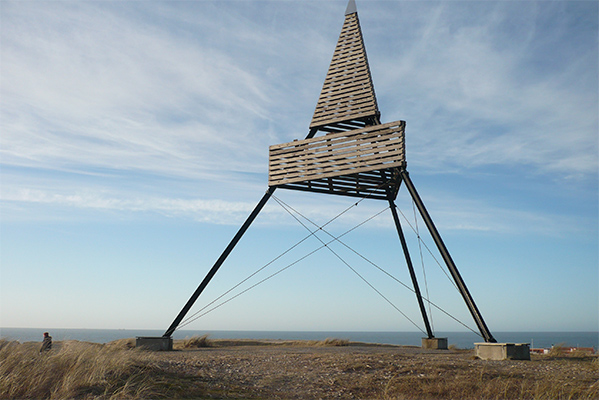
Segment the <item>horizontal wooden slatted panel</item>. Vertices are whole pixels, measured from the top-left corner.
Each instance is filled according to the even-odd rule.
[[[278,145],[271,146],[269,150],[269,186],[273,186],[345,176],[402,166],[405,162],[404,121],[398,121],[384,124],[292,142]]]

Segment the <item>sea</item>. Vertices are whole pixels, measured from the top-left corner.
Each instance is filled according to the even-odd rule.
[[[307,340],[324,340],[328,338],[345,339],[358,342],[415,346],[421,346],[422,332],[380,332],[374,331],[356,332],[334,331],[260,331],[178,330],[173,335],[173,339],[183,339],[195,336],[209,335],[211,339],[256,339]],[[74,340],[98,343],[107,343],[118,339],[133,338],[140,336],[162,336],[163,330],[97,329],[4,328],[0,326],[0,339],[23,342],[41,341],[43,332],[49,332],[54,341]],[[491,332],[498,342],[517,343],[529,343],[532,348],[550,348],[555,345],[561,345],[573,347],[592,347],[597,351],[599,347],[599,332]],[[474,343],[484,342],[480,336],[472,332],[436,332],[435,337],[448,337],[448,344],[463,349],[474,348]]]

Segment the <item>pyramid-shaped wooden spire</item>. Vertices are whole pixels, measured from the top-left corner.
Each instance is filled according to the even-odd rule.
[[[328,132],[335,132],[378,124],[379,120],[379,112],[359,21],[354,0],[350,0],[346,12],[345,19],[321,93],[310,126],[311,130],[322,130]]]
[[[270,146],[269,155],[269,186],[289,189],[374,199],[390,200],[396,197],[401,182],[400,171],[405,165],[404,120],[381,124],[380,117],[355,4],[354,0],[349,0],[344,23],[306,139]],[[319,131],[327,134],[316,137]]]

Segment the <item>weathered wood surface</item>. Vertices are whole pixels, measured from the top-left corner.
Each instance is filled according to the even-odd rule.
[[[405,162],[404,120],[338,133],[271,146],[269,150],[269,186],[276,186],[300,182],[320,180],[327,178],[339,177],[402,166]],[[368,184],[368,178],[363,182],[354,182],[359,185]]]
[[[363,39],[357,14],[348,14],[346,18],[335,49],[334,53],[310,126],[312,128],[328,125],[350,120],[357,120],[378,115],[378,108]]]

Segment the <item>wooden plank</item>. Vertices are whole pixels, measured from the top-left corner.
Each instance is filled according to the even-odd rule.
[[[336,87],[340,87],[355,84],[358,82],[371,81],[371,77],[369,71],[366,67],[356,67],[352,68],[347,68],[341,69],[334,71],[326,77],[324,83],[323,88],[330,90]]]
[[[319,100],[315,109],[315,114],[322,112],[329,107],[342,104],[347,107],[353,104],[359,105],[368,104],[375,104],[376,100],[374,95],[368,89],[364,89],[365,83],[362,83],[349,88],[340,88],[340,91],[333,91]]]
[[[332,105],[328,112],[321,112],[313,118],[316,122],[322,125],[328,125],[327,120],[343,122],[348,120],[352,120],[358,116],[362,116],[366,117],[373,116],[377,114],[372,102],[370,103],[363,103],[363,106],[349,107],[339,107],[334,110]]]
[[[357,96],[349,101],[337,101],[333,100],[328,102],[321,102],[315,112],[315,118],[321,119],[329,115],[331,116],[369,110],[375,111],[375,98],[364,96]]]
[[[282,156],[270,159],[269,170],[285,169],[293,172],[295,166],[303,167],[307,164],[313,164],[317,165],[330,164],[335,162],[361,158],[372,154],[387,158],[389,154],[399,154],[403,155],[404,151],[404,143],[401,141],[390,141],[390,144],[382,144],[376,147],[372,147],[366,144],[359,147],[345,148],[337,149],[331,152],[323,151],[315,155],[303,153],[297,153],[292,156]]]
[[[366,65],[367,57],[362,47],[358,45],[351,48],[348,48],[342,51],[335,54],[329,66],[327,74],[329,74],[339,69],[347,69],[349,65],[359,64]]]
[[[317,151],[323,147],[328,148],[342,144],[361,143],[369,143],[372,141],[384,141],[388,139],[393,139],[403,135],[403,125],[393,125],[389,126],[381,125],[377,125],[385,127],[382,129],[373,129],[370,127],[358,129],[352,131],[333,134],[301,141],[294,142],[281,145],[271,146],[270,149],[273,155],[279,154],[279,151],[286,151],[293,150],[297,151],[304,150]]]
[[[368,82],[358,81],[359,82],[354,82],[350,85],[345,85],[336,87],[324,93],[317,103],[316,110],[323,106],[323,104],[334,102],[339,102],[339,103],[355,101],[358,99],[367,99],[374,102],[375,98],[374,93],[368,89]]]
[[[366,56],[363,43],[357,39],[356,41],[345,43],[340,47],[337,48],[332,58],[332,61],[329,67],[331,68],[332,65],[339,64],[341,60],[343,60],[351,56],[365,57]]]
[[[369,88],[369,81],[357,81],[344,85],[340,85],[325,91],[317,103],[315,110],[327,103],[339,103],[350,102],[354,100],[362,98],[372,100],[370,101],[375,101],[375,95]]]
[[[316,121],[321,122],[324,120],[331,119],[344,118],[344,120],[356,118],[355,114],[362,115],[362,114],[371,115],[376,115],[376,109],[374,100],[369,102],[364,102],[356,104],[331,104],[318,113],[312,118]]]
[[[360,142],[370,142],[381,136],[379,140],[384,141],[388,139],[392,139],[403,135],[404,124],[386,124],[376,125],[377,129],[373,129],[373,126],[324,136],[290,142],[278,145],[273,145],[269,147],[270,155],[276,156],[284,153],[303,151],[318,151],[318,149],[323,147],[328,148],[342,144],[348,144]]]
[[[356,149],[345,149],[330,153],[324,152],[316,156],[298,154],[298,156],[293,158],[284,158],[276,160],[272,160],[269,167],[269,171],[275,171],[284,169],[290,173],[298,169],[306,169],[308,164],[315,167],[332,165],[336,163],[351,161],[361,162],[364,160],[370,160],[369,155],[379,156],[383,161],[389,157],[400,156],[404,156],[404,142],[396,142],[391,144],[370,148],[363,146],[364,150]]]
[[[369,141],[380,136],[392,137],[402,135],[404,128],[403,120],[391,123],[371,126],[346,132],[335,133],[323,136],[274,145],[269,147],[269,152],[276,156],[282,150],[288,151],[292,150],[297,151],[301,151],[306,149],[315,150],[320,147],[334,145],[342,143],[358,141]]]
[[[362,171],[370,171],[384,169],[397,162],[404,162],[403,154],[395,154],[385,158],[374,155],[363,157],[358,163],[351,160],[347,162],[340,162],[328,164],[316,165],[305,164],[296,168],[274,169],[269,172],[269,180],[286,179],[292,179],[303,178],[307,180],[316,179],[326,174],[335,173],[338,175],[347,175]],[[331,177],[336,175],[327,175]]]
[[[393,135],[387,135],[384,137],[378,136],[369,141],[365,140],[348,142],[342,141],[335,144],[316,147],[312,147],[310,151],[303,149],[294,149],[289,152],[278,152],[273,154],[269,159],[271,164],[276,165],[280,162],[287,163],[295,163],[315,161],[350,155],[357,155],[364,154],[368,152],[375,153],[383,153],[389,151],[404,150],[404,143],[401,134],[397,133]]]
[[[339,75],[344,79],[337,78],[326,81],[322,88],[321,94],[319,98],[321,99],[325,97],[333,92],[338,92],[339,93],[342,89],[346,89],[359,86],[367,84],[371,82],[371,77],[369,76],[367,71],[361,71],[362,75],[356,74],[349,76],[350,74],[344,71],[344,73]],[[375,93],[374,91],[369,88],[369,92]]]
[[[332,58],[332,62],[337,62],[350,54],[365,55],[364,43],[360,40],[349,40],[344,43],[337,45]]]
[[[336,63],[346,57],[350,54],[363,55],[365,54],[364,48],[364,44],[359,40],[348,40],[342,44],[337,46],[335,50],[332,58],[332,62]]]
[[[374,100],[375,98],[374,92],[369,89],[370,81],[366,79],[362,80],[348,81],[343,84],[330,87],[322,91],[322,95],[318,100],[317,104],[321,104],[325,102],[332,102],[330,101],[341,102],[350,101],[352,96],[365,96]]]
[[[269,170],[269,182],[276,184],[305,181],[352,174],[403,165],[405,161],[403,136],[404,122],[399,121],[388,124],[379,125],[347,132],[332,134],[319,138],[313,138],[270,147]]]
[[[305,169],[299,167],[291,171],[287,168],[281,173],[278,171],[269,172],[270,181],[280,180],[279,179],[287,181],[296,180],[312,180],[324,177],[330,177],[350,174],[362,171],[372,171],[390,167],[391,166],[401,166],[404,162],[404,157],[400,157],[397,153],[386,157],[378,157],[375,155],[362,157],[358,163],[352,160],[345,163],[341,162],[319,166],[315,165],[306,165]]]
[[[272,145],[269,147],[269,151],[275,150],[288,147],[294,147],[308,145],[315,142],[333,140],[337,138],[352,137],[366,133],[387,130],[385,129],[403,130],[405,126],[405,121],[395,121],[389,123],[381,124],[353,130],[346,132],[324,136],[294,141],[276,145]]]
[[[328,88],[332,86],[343,86],[352,83],[356,81],[369,80],[370,82],[371,78],[368,68],[365,66],[355,66],[350,68],[340,68],[333,71],[326,76],[323,87]]]
[[[328,99],[320,101],[315,109],[315,114],[322,114],[326,112],[336,112],[336,108],[338,113],[342,113],[342,110],[355,108],[357,109],[366,108],[372,104],[376,104],[375,98],[368,93],[360,92],[355,92],[349,96],[351,97],[346,99],[340,98]]]
[[[283,153],[296,152],[302,151],[309,152],[316,152],[324,148],[339,148],[345,145],[359,144],[366,143],[393,140],[397,140],[396,138],[402,136],[402,126],[389,126],[384,129],[375,130],[366,128],[353,130],[350,135],[346,132],[336,133],[302,141],[293,142],[282,145],[271,146],[269,150],[274,157]],[[353,132],[359,132],[361,133],[355,134]]]
[[[315,114],[319,114],[328,111],[332,112],[336,109],[332,107],[342,107],[345,109],[351,109],[353,104],[357,108],[365,108],[368,104],[377,105],[375,96],[366,90],[355,90],[346,95],[347,98],[337,98],[333,99],[329,98],[324,98],[320,100],[315,108]]]

